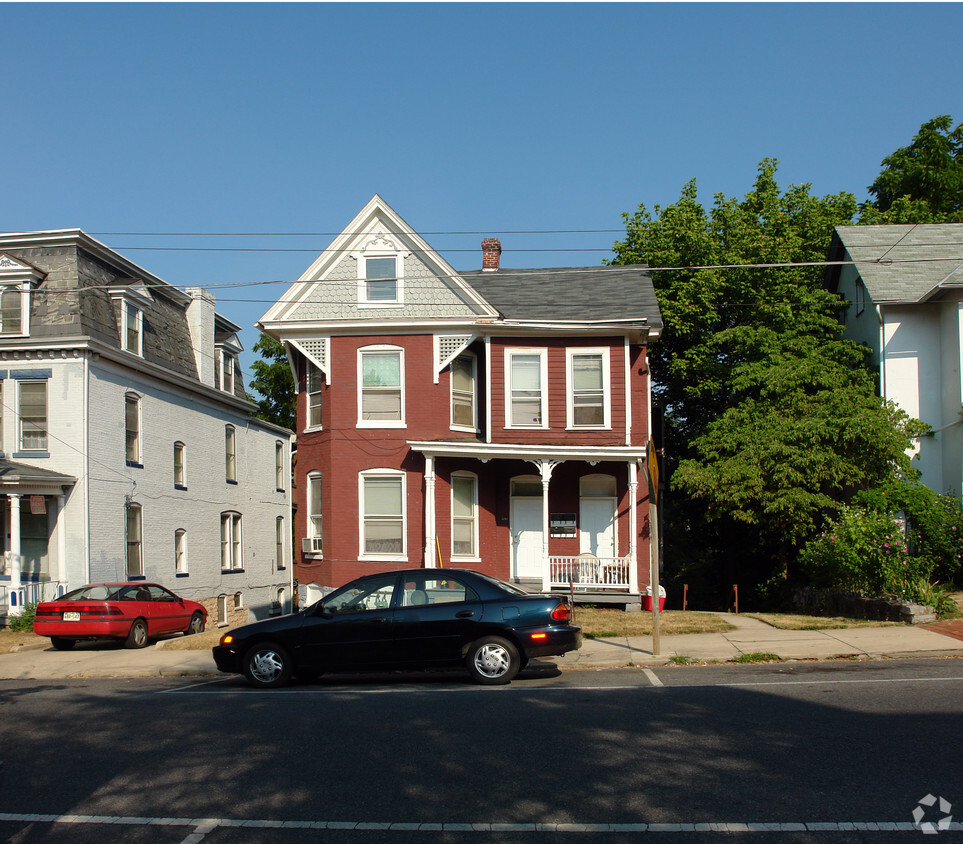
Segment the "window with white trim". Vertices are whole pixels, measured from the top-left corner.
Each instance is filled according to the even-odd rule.
[[[465,472],[453,472],[451,479],[452,557],[478,559],[478,482],[476,474]]]
[[[320,428],[322,424],[322,398],[323,374],[320,369],[310,361],[306,361],[306,372],[305,376],[307,399],[306,428]]]
[[[219,626],[228,625],[227,595],[220,595],[217,599],[217,623]]]
[[[0,290],[0,334],[9,335],[23,335],[23,305],[25,297],[24,291],[20,285],[4,284]]]
[[[545,387],[547,380],[546,350],[507,350],[505,360],[508,400],[506,404],[506,427],[517,428],[547,428],[547,393]]]
[[[236,429],[231,425],[225,426],[225,464],[226,480],[230,483],[236,483],[237,479],[236,452]]]
[[[122,328],[122,349],[138,356],[143,356],[143,311],[133,303],[125,301],[122,306],[123,321]]]
[[[139,504],[129,503],[126,509],[126,573],[128,578],[143,576],[142,541],[142,508]]]
[[[310,549],[311,553],[320,554],[323,550],[322,538],[323,534],[322,503],[322,477],[320,473],[312,472],[307,476],[308,486],[308,492],[307,501],[308,505],[307,522],[307,531]]]
[[[135,394],[129,393],[125,395],[125,457],[127,465],[142,466],[141,434],[141,398]]]
[[[279,571],[285,568],[285,554],[284,550],[285,544],[285,540],[284,517],[278,516],[276,519],[276,535],[275,539],[276,549],[276,567]]]
[[[275,464],[276,486],[276,491],[282,491],[286,489],[286,485],[284,451],[284,444],[280,441],[276,441],[275,446]]]
[[[477,372],[477,360],[474,354],[466,353],[455,358],[450,365],[451,414],[450,425],[454,429],[475,431],[477,427],[476,402]]]
[[[19,432],[18,437],[20,450],[25,452],[30,451],[46,452],[48,444],[47,380],[39,381],[18,381],[18,418]]]
[[[221,514],[221,571],[239,570],[243,568],[242,549],[241,514],[236,512],[226,512]]]
[[[567,365],[567,427],[572,428],[606,428],[610,427],[609,374],[609,353],[607,349],[571,349],[566,349]]]
[[[403,304],[403,256],[396,253],[373,253],[359,256],[359,305],[363,307],[396,306]]]
[[[404,354],[402,349],[397,347],[368,347],[359,350],[358,362],[359,394],[359,427],[404,427]]]
[[[235,379],[236,357],[223,349],[218,349],[217,354],[219,365],[219,390],[233,394],[235,389]]]
[[[186,530],[178,528],[175,532],[175,574],[182,574],[188,574],[187,539]]]
[[[406,514],[405,473],[393,470],[372,470],[360,474],[361,522],[360,528],[361,540],[360,556],[367,559],[406,560]]]
[[[178,441],[173,444],[173,467],[174,487],[181,489],[186,489],[186,445],[182,442]]]

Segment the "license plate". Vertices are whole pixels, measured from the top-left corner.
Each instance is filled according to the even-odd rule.
[[[80,611],[67,611],[63,613],[63,621],[80,621]]]

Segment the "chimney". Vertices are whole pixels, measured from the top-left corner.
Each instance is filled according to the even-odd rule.
[[[187,317],[198,376],[201,383],[210,387],[215,384],[214,355],[215,350],[214,341],[215,297],[204,288],[192,287],[185,290],[192,300],[187,307]]]
[[[483,266],[482,268],[484,272],[494,272],[499,270],[499,265],[501,249],[500,239],[494,238],[487,238],[482,241],[483,261]]]

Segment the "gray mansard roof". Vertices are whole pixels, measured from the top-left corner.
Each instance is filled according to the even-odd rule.
[[[661,332],[662,322],[651,278],[647,267],[642,265],[516,270],[502,269],[492,272],[478,271],[462,272],[458,275],[472,287],[505,318],[529,321],[622,321],[644,322],[655,333]]]
[[[837,226],[830,253],[830,260],[854,260],[856,270],[872,300],[877,303],[916,303],[930,298],[946,288],[963,286],[963,224]],[[832,267],[828,275],[831,288],[838,282],[840,267]]]

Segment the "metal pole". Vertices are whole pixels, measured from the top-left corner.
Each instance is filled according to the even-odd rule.
[[[650,587],[652,592],[653,631],[653,656],[660,656],[660,608],[659,594],[660,590],[659,583],[659,549],[658,516],[657,504],[650,500],[650,541],[651,573]]]

